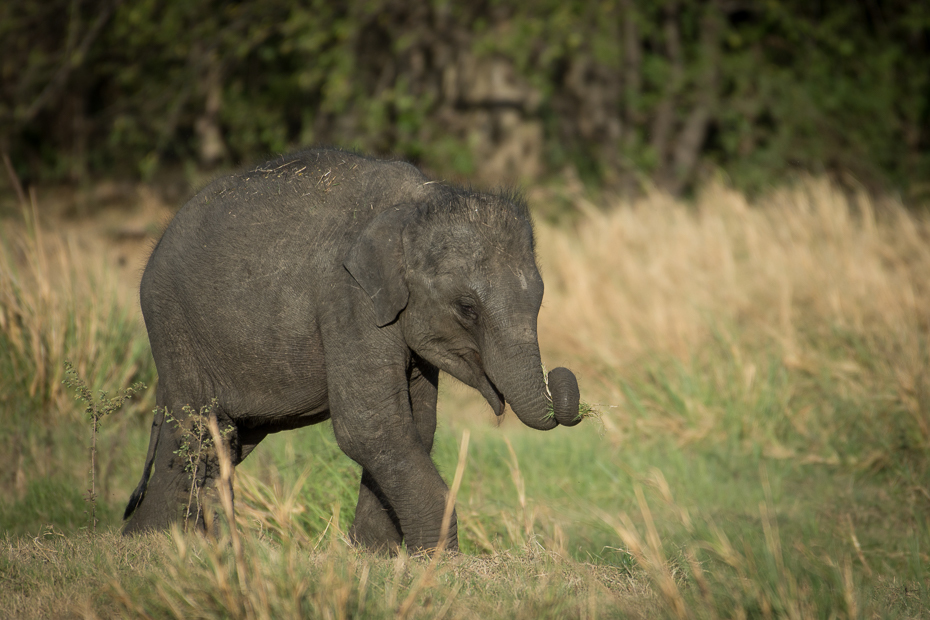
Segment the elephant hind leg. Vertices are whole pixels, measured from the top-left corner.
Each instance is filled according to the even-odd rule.
[[[160,425],[155,442],[156,446],[153,459],[146,462],[146,473],[140,486],[133,494],[127,512],[132,508],[129,519],[123,530],[123,535],[133,535],[141,532],[166,529],[173,523],[183,519],[182,507],[186,504],[191,487],[191,477],[179,456],[183,451],[181,437],[176,426],[167,420]]]
[[[215,482],[219,477],[219,460],[206,424],[206,415],[218,415],[221,429],[233,428],[224,434],[224,441],[234,455],[239,453],[240,446],[237,432],[224,413],[216,411],[209,407],[176,406],[162,408],[161,421],[154,427],[142,481],[133,494],[127,509],[129,519],[123,531],[126,536],[147,530],[162,530],[179,521],[193,525],[198,529],[205,529],[204,513],[208,504],[212,504],[215,496]]]
[[[157,407],[155,413],[150,434],[150,440],[149,444],[142,476],[140,482],[131,495],[123,517],[124,520],[129,519],[132,515],[144,496],[151,473],[157,448],[160,428],[164,420],[164,409],[161,407]]]

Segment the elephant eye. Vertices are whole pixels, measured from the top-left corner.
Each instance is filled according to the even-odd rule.
[[[456,306],[459,314],[464,318],[470,321],[475,321],[478,317],[478,311],[476,305],[471,300],[465,299],[461,299],[456,302]]]

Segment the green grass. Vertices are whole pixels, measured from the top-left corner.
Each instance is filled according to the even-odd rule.
[[[754,454],[731,455],[711,445],[686,447],[660,441],[620,450],[594,427],[578,426],[572,434],[474,428],[458,502],[462,556],[443,558],[431,576],[427,559],[388,559],[353,550],[344,543],[359,471],[338,450],[327,425],[273,436],[239,469],[238,522],[244,536],[248,593],[238,592],[236,561],[222,534],[218,543],[177,532],[124,541],[111,529],[91,537],[81,519],[82,494],[65,485],[38,488],[13,510],[41,525],[25,536],[7,538],[0,561],[6,584],[0,607],[26,611],[87,608],[100,615],[147,615],[153,617],[257,617],[262,609],[277,617],[300,614],[393,617],[409,596],[416,602],[410,615],[431,618],[448,603],[449,613],[498,617],[575,616],[591,612],[642,617],[679,616],[679,601],[687,617],[712,617],[743,609],[748,615],[839,616],[913,617],[930,611],[926,554],[930,540],[925,508],[885,474],[859,473],[820,463],[804,465]],[[440,430],[434,456],[448,479],[457,462],[460,422]]]
[[[141,323],[104,288],[49,286],[44,297],[23,283],[37,278],[17,256],[22,238],[5,239],[0,266],[18,277],[0,300],[0,369],[15,369],[1,377],[1,490],[0,618],[123,617],[181,618],[380,617],[907,618],[930,616],[930,380],[926,324],[902,322],[898,332],[881,323],[831,321],[799,306],[790,342],[756,326],[755,317],[705,316],[700,343],[683,354],[657,347],[611,364],[601,350],[547,351],[543,356],[576,359],[584,398],[597,403],[601,416],[543,434],[525,428],[509,413],[498,428],[481,397],[443,377],[434,459],[449,483],[459,463],[462,434],[471,434],[457,503],[460,555],[386,558],[350,548],[345,539],[357,495],[360,469],[337,449],[330,423],[271,436],[236,470],[237,544],[222,524],[213,540],[176,531],[123,540],[118,534],[122,510],[141,473],[153,405],[151,389],[101,421],[98,439],[98,529],[93,533],[88,501],[91,424],[61,380],[66,356],[93,389],[119,390],[138,380],[156,383]],[[546,289],[556,305],[563,303],[555,286]],[[45,312],[37,321],[26,316],[27,307]]]

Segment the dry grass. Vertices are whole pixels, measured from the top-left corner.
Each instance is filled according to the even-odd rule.
[[[433,559],[402,554],[395,558],[374,556],[332,541],[323,549],[311,551],[289,542],[277,544],[251,536],[243,538],[246,588],[241,587],[226,539],[211,541],[179,531],[125,539],[114,533],[66,538],[52,531],[36,538],[4,541],[0,559],[10,567],[4,576],[6,590],[0,597],[5,618],[98,618],[121,617],[156,618],[487,618],[592,617],[620,613],[633,618],[654,617],[661,608],[645,582],[621,569],[577,563],[536,548],[515,549],[481,557],[444,554]]]
[[[705,189],[694,206],[657,194],[629,204],[605,204],[605,211],[577,195],[574,200],[584,214],[572,233],[550,226],[540,226],[540,256],[547,284],[546,303],[540,319],[540,331],[551,350],[593,359],[612,367],[625,367],[647,354],[667,353],[686,360],[705,346],[715,322],[736,324],[779,343],[789,361],[803,363],[806,352],[799,331],[835,326],[895,339],[901,345],[915,342],[914,334],[926,334],[930,321],[930,223],[889,200],[877,207],[865,193],[851,198],[824,180],[809,180],[797,188],[783,190],[751,206],[742,195],[718,185]]]
[[[43,209],[34,192],[19,208],[22,218],[4,220],[0,233],[0,338],[13,351],[4,359],[12,362],[8,375],[0,379],[1,385],[22,385],[40,406],[51,404],[56,414],[72,410],[65,403],[70,399],[61,388],[65,360],[69,359],[80,376],[90,378],[93,387],[129,384],[133,378],[146,371],[149,357],[145,341],[138,338],[142,324],[137,301],[138,280],[143,258],[150,244],[135,222],[103,225],[98,221],[69,223],[60,217],[42,216],[46,211],[62,209]],[[153,221],[165,211],[150,194],[141,191],[139,198],[142,221]],[[124,236],[128,229],[134,231],[131,240]]]
[[[854,393],[866,396],[881,394],[895,400],[913,420],[924,445],[930,444],[928,352],[930,325],[930,222],[890,199],[876,203],[865,192],[850,196],[824,180],[810,179],[793,188],[780,190],[751,206],[742,195],[717,184],[707,188],[692,206],[657,193],[629,203],[608,200],[596,206],[577,193],[569,197],[582,214],[571,231],[545,224],[538,227],[540,261],[547,287],[539,324],[542,349],[551,364],[568,362],[581,372],[583,394],[619,407],[605,409],[608,430],[622,423],[634,408],[619,379],[634,376],[655,360],[675,360],[685,365],[706,359],[709,348],[725,348],[748,394],[759,380],[765,356],[775,356],[785,371],[813,375],[826,372]],[[795,424],[805,426],[804,412]]]
[[[59,216],[50,218],[46,204],[32,192],[16,209],[20,216],[0,221],[0,423],[12,432],[0,434],[0,493],[11,501],[22,499],[34,481],[41,484],[65,472],[79,479],[90,463],[70,461],[91,442],[91,425],[82,418],[82,409],[74,405],[74,394],[62,385],[68,360],[94,394],[140,381],[154,387],[154,369],[137,306],[137,263],[149,242],[135,237],[131,243],[113,236],[113,229],[99,226],[99,222],[71,223]],[[98,475],[103,475],[102,494],[109,494],[112,475],[120,474],[119,454],[110,448],[126,443],[133,416],[122,415],[108,423]],[[136,413],[151,407],[151,395],[130,405]]]
[[[875,203],[863,194],[850,197],[822,180],[810,180],[753,205],[724,187],[710,186],[692,206],[655,194],[629,204],[611,200],[595,206],[578,191],[566,196],[581,214],[569,229],[539,224],[539,256],[547,288],[539,325],[545,362],[575,368],[586,401],[597,401],[607,441],[572,429],[543,447],[505,434],[497,456],[478,440],[454,477],[463,483],[458,505],[459,531],[482,556],[374,557],[346,546],[346,505],[355,492],[351,469],[323,454],[278,456],[297,467],[286,477],[271,458],[255,476],[246,467],[263,464],[261,450],[236,473],[236,535],[219,523],[215,541],[179,532],[126,540],[112,533],[62,535],[54,528],[32,537],[5,538],[0,556],[0,615],[15,617],[525,617],[859,617],[884,613],[904,617],[927,613],[927,588],[915,590],[914,575],[926,575],[925,510],[930,494],[924,475],[930,443],[930,222],[891,201]],[[48,426],[83,425],[59,385],[66,357],[92,385],[112,389],[128,385],[150,362],[135,300],[135,282],[147,242],[139,235],[128,252],[111,226],[95,232],[94,221],[59,230],[54,217],[37,226],[39,205],[33,196],[25,202],[25,225],[4,223],[0,253],[0,328],[10,371],[0,378],[12,407],[2,412],[36,465],[25,466],[22,454],[0,463],[25,481],[53,476],[54,470],[86,467],[54,446],[32,449],[41,419]],[[666,439],[681,447],[701,442],[713,462],[725,462],[741,450],[770,458],[768,462],[818,466],[823,488],[847,499],[842,524],[825,533],[817,502],[778,505],[763,468],[760,481],[710,480],[679,503],[662,472],[629,464]],[[586,526],[568,521],[585,510],[609,536],[610,562],[591,564],[571,559]],[[747,509],[734,498],[719,522],[699,496],[708,489],[732,485],[734,497],[760,486],[766,493]],[[912,477],[889,475],[890,484],[857,480],[856,495],[832,488],[844,473],[888,469],[901,460]],[[155,230],[168,208],[142,193],[133,230]],[[491,418],[483,401],[444,395],[443,409],[464,400]],[[850,507],[867,483],[877,506]],[[114,420],[121,433],[110,445],[126,447],[121,435],[147,432]],[[3,481],[18,500],[26,486]],[[443,411],[461,429],[476,424]],[[573,514],[558,511],[559,502],[577,504]],[[602,489],[585,486],[585,477],[605,481]],[[895,511],[894,533],[882,524]]]

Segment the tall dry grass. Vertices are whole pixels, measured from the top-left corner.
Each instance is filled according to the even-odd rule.
[[[14,501],[21,500],[32,490],[38,494],[64,471],[78,478],[90,463],[71,461],[97,438],[89,420],[82,419],[82,408],[74,404],[74,394],[63,385],[67,360],[94,394],[125,387],[138,380],[154,386],[154,368],[138,309],[134,308],[135,288],[120,280],[111,261],[106,260],[108,245],[103,237],[84,235],[78,226],[42,216],[43,205],[33,192],[27,197],[20,194],[19,216],[0,221],[0,424],[6,431],[0,435],[0,493]],[[123,415],[106,424],[104,448],[125,443],[129,424],[140,416]],[[102,476],[102,495],[111,489],[110,478],[121,473],[117,460],[122,454],[109,449],[91,477]],[[130,405],[135,412],[152,408],[151,395]]]
[[[549,348],[622,368],[647,354],[667,353],[683,359],[693,356],[705,344],[715,324],[734,324],[758,337],[771,339],[782,346],[786,356],[800,360],[805,354],[801,333],[832,327],[848,328],[864,334],[884,334],[903,344],[912,343],[930,327],[930,223],[891,200],[876,206],[866,193],[849,196],[827,181],[811,179],[795,188],[781,190],[751,206],[743,195],[717,184],[704,190],[694,206],[657,193],[629,203],[615,202],[597,206],[578,195],[572,200],[584,214],[572,232],[551,226],[540,226],[540,257],[548,289],[539,326]]]
[[[593,398],[618,406],[606,420],[621,418],[634,407],[622,385],[658,359],[699,366],[712,350],[724,350],[733,375],[716,381],[718,389],[729,383],[743,383],[748,398],[773,363],[779,372],[821,383],[817,376],[826,372],[835,384],[831,389],[886,399],[909,419],[924,447],[930,444],[930,377],[928,373],[928,331],[930,327],[930,220],[889,199],[877,203],[864,192],[850,194],[822,179],[810,179],[750,204],[744,196],[718,184],[707,187],[692,205],[655,193],[631,202],[611,201],[596,205],[579,194],[569,197],[582,214],[571,231],[545,224],[538,229],[540,262],[547,288],[539,323],[544,356],[571,362],[582,372],[582,388],[594,392]],[[797,426],[806,428],[805,414],[795,420]]]
[[[6,348],[3,358],[7,372],[0,381],[6,395],[21,387],[42,408],[52,403],[59,411],[69,411],[62,384],[65,360],[70,360],[81,377],[91,377],[92,387],[128,385],[133,378],[145,373],[148,359],[144,341],[138,338],[141,323],[137,310],[126,301],[134,291],[121,287],[100,254],[100,247],[88,247],[69,231],[57,230],[40,220],[38,206],[33,195],[30,205],[23,205],[23,221],[5,221],[0,236],[0,336]]]

